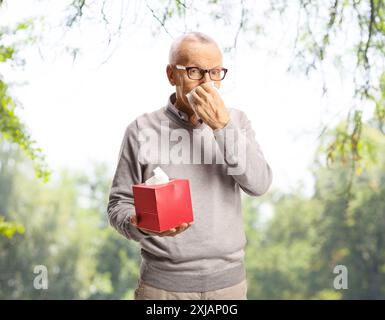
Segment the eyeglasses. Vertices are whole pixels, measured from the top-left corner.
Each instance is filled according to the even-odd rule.
[[[187,72],[188,77],[192,80],[202,80],[205,75],[205,73],[208,73],[211,80],[215,81],[219,81],[224,79],[228,70],[229,69],[223,68],[204,69],[197,67],[187,67],[179,65],[175,65],[175,67],[179,70],[186,70]]]

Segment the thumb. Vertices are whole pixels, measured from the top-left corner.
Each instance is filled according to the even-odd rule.
[[[197,124],[199,119],[196,113],[194,112],[190,118],[190,122],[191,122],[195,125]]]

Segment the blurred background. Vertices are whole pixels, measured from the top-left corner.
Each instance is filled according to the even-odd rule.
[[[246,261],[250,299],[383,299],[385,294],[385,4],[383,0],[225,0],[157,1],[119,0],[115,1],[97,0],[0,0],[0,299],[132,299],[138,276],[140,257],[138,244],[123,238],[108,224],[106,210],[109,190],[125,128],[137,117],[165,106],[173,90],[165,75],[171,41],[184,32],[199,31],[208,34],[216,40],[224,52],[224,66],[230,69],[220,88],[226,106],[243,110],[251,121],[257,140],[273,170],[273,185],[267,194],[257,198],[242,194],[244,219],[247,236]]]

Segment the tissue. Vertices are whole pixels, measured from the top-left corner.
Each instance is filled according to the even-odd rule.
[[[197,117],[198,121],[200,118],[197,113],[195,109],[195,107],[193,103],[192,97],[192,93],[195,92],[195,91],[197,87],[195,87],[195,88],[191,90],[191,91],[186,94],[187,99],[191,107],[195,113]],[[218,88],[216,88],[213,81],[212,81],[210,82],[209,82],[211,86],[215,88],[218,92],[219,91]]]
[[[145,181],[145,185],[154,185],[167,183],[169,182],[169,178],[167,174],[159,167],[157,167],[152,171],[154,172],[154,176],[150,177],[149,179]]]

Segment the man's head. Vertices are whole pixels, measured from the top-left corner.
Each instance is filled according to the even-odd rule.
[[[222,67],[222,55],[219,47],[213,39],[203,33],[195,32],[184,34],[176,39],[171,46],[169,56],[169,63],[166,70],[169,81],[171,85],[176,86],[176,106],[191,116],[194,112],[189,105],[186,95],[189,91],[205,82],[213,81],[207,72],[204,76],[201,80],[193,80],[189,78],[186,70],[177,70],[176,65],[187,67],[198,67],[204,69],[212,69],[218,67]],[[220,81],[215,81],[215,85],[218,89],[220,86]]]

